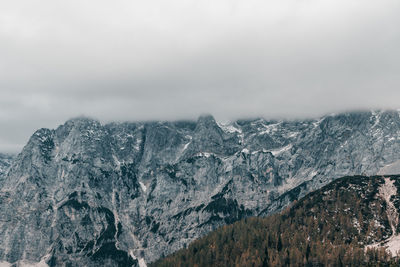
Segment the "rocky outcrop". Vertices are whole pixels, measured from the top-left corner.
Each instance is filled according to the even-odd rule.
[[[10,154],[1,154],[0,152],[0,188],[1,188],[4,177],[7,172],[7,171],[11,165],[12,162],[14,158],[14,155]]]
[[[114,266],[144,265],[176,250],[221,225],[233,222],[247,216],[265,215],[280,209],[292,201],[338,177],[355,174],[374,175],[400,159],[400,120],[398,111],[350,113],[326,116],[317,120],[291,121],[242,120],[227,124],[218,123],[210,116],[201,116],[198,121],[121,123],[102,124],[95,120],[84,118],[73,119],[54,130],[40,129],[32,137],[4,176],[0,193],[0,262],[45,262],[49,265],[94,266],[100,264]]]

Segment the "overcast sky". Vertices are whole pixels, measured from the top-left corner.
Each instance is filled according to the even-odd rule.
[[[221,120],[255,116],[300,118],[353,109],[400,108],[400,1],[396,0],[161,0],[110,0],[13,0],[0,3],[0,151],[19,151],[36,129],[43,127],[53,128],[72,117],[84,115],[99,119],[103,122],[114,120],[142,120],[155,119],[170,120],[186,118],[193,119],[203,113],[210,113]]]

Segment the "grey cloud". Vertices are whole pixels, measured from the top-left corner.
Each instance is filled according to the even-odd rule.
[[[202,113],[211,113],[221,119],[258,116],[294,118],[316,116],[326,113],[352,109],[381,108],[399,108],[400,34],[400,2],[393,0],[374,1],[370,0],[334,0],[227,1],[155,1],[75,1],[57,2],[46,0],[39,4],[26,0],[3,3],[0,18],[0,151],[19,149],[35,129],[41,127],[54,127],[71,117],[82,115],[92,116],[101,120],[193,119]]]

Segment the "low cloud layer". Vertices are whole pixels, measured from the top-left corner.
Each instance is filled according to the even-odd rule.
[[[193,119],[202,113],[211,113],[221,119],[261,116],[269,118],[276,117],[303,118],[344,110],[380,108],[399,108],[400,89],[400,2],[396,0],[354,0],[307,0],[239,1],[233,0],[211,1],[178,0],[166,1],[103,1],[61,1],[47,0],[39,1],[17,0],[2,4],[0,14],[0,151],[19,151],[35,129],[42,127],[54,127],[72,117],[83,115],[94,117],[106,122],[112,120]]]

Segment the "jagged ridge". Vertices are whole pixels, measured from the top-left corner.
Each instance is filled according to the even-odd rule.
[[[250,216],[265,215],[281,209],[292,201],[340,176],[359,173],[374,174],[400,159],[400,120],[398,111],[350,113],[327,116],[317,120],[291,121],[242,120],[227,124],[219,124],[210,116],[201,117],[198,121],[121,123],[101,124],[97,121],[85,118],[72,119],[55,130],[41,129],[36,132],[18,156],[7,173],[0,194],[0,260],[12,263],[23,260],[33,262],[44,260],[53,266],[65,261],[76,265],[81,263],[97,265],[99,260],[115,266],[120,258],[126,259],[124,263],[136,264],[153,261],[182,247],[219,226]],[[123,256],[116,259],[109,253],[102,253],[102,258],[95,258],[97,251],[112,251]]]

